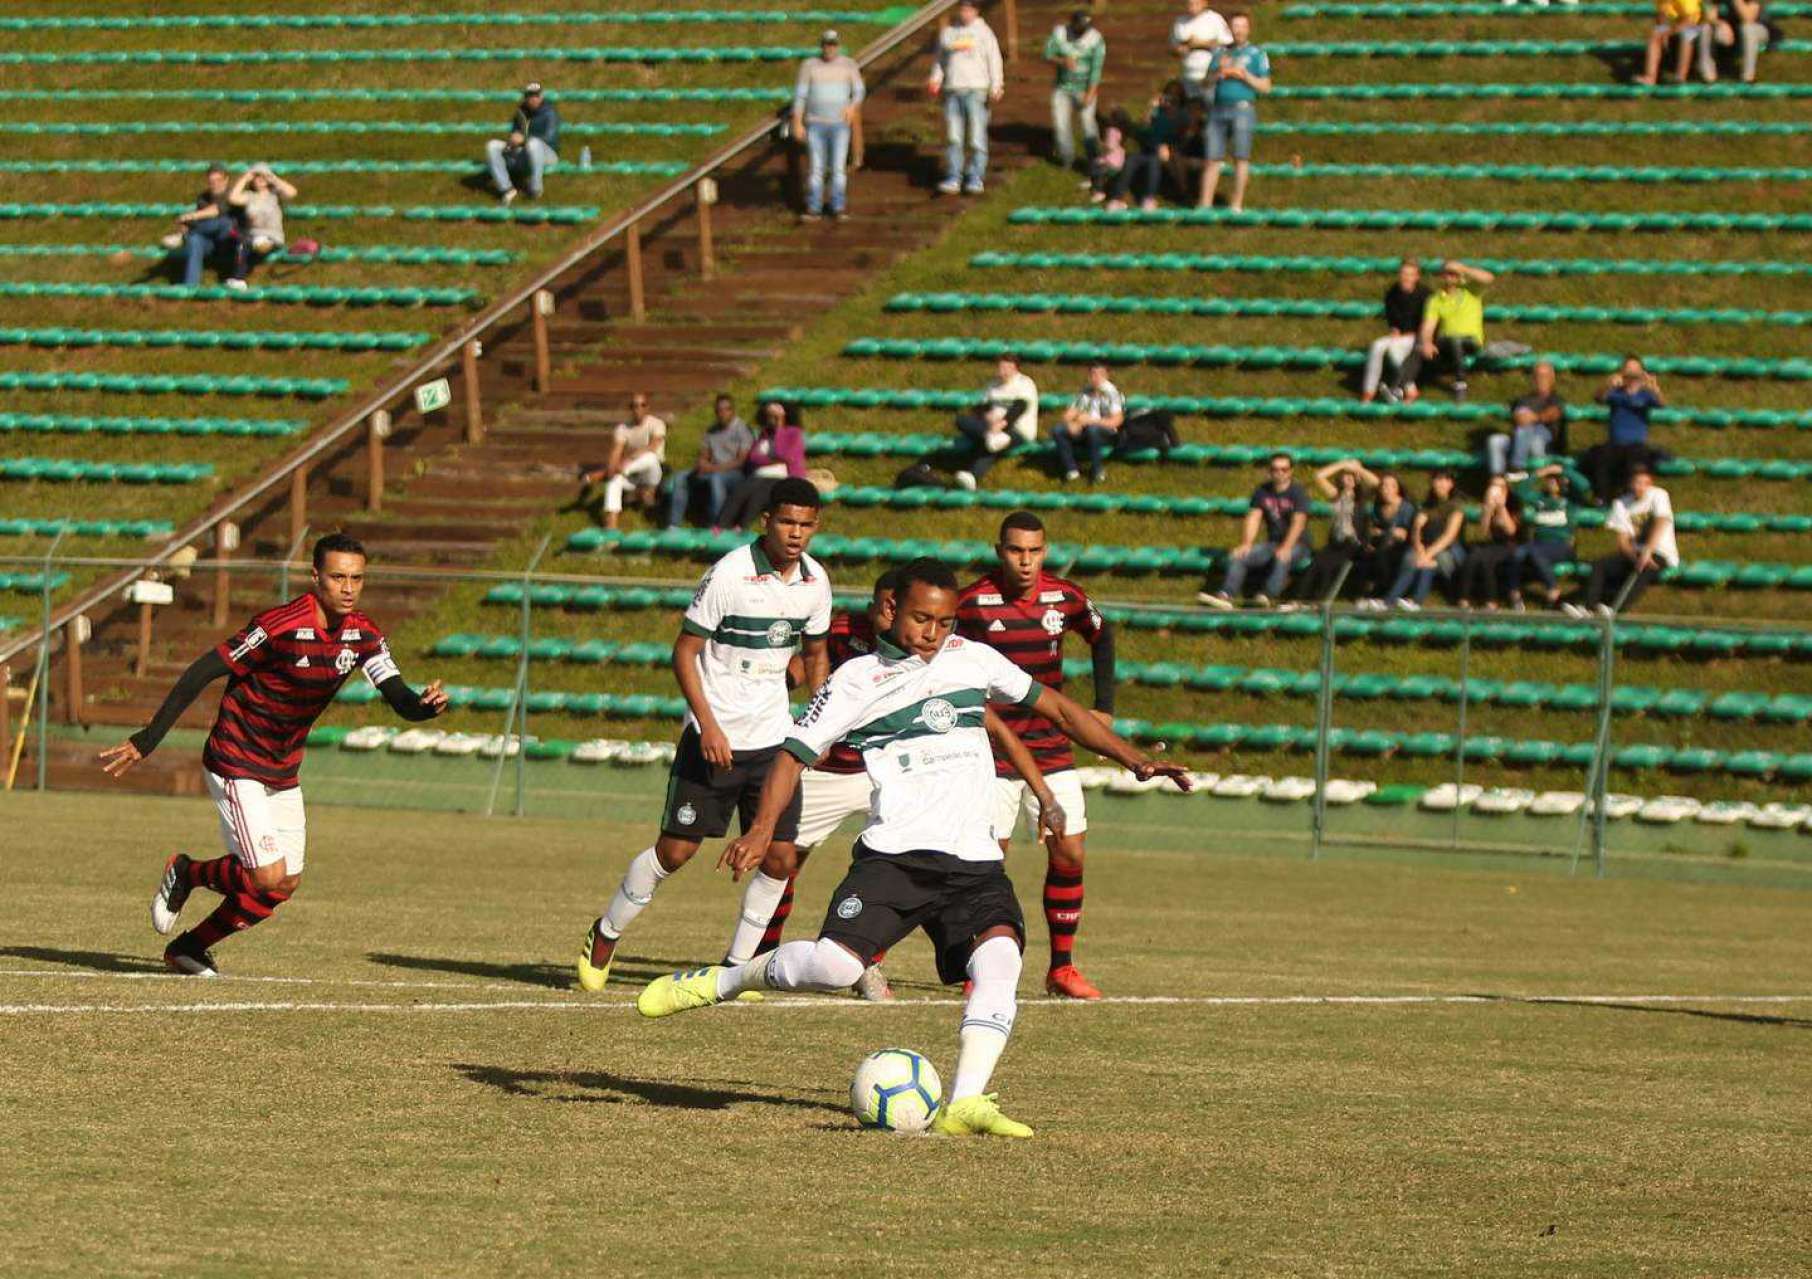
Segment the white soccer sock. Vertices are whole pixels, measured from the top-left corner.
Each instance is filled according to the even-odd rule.
[[[743,991],[769,989],[787,991],[810,990],[831,991],[849,989],[865,971],[862,961],[838,943],[825,939],[784,943],[769,955],[741,965],[722,969],[718,977],[719,999],[728,999]]]
[[[959,1031],[959,1050],[956,1071],[949,1097],[951,1101],[983,1093],[1004,1050],[1016,1016],[1016,988],[1023,964],[1018,946],[1012,937],[994,936],[973,949],[966,969],[973,983]]]
[[[734,931],[725,960],[726,965],[742,965],[753,958],[787,886],[787,880],[773,878],[757,870],[749,881],[743,896],[739,921]]]
[[[631,861],[615,894],[599,922],[599,931],[606,938],[616,940],[650,902],[657,887],[670,873],[660,864],[654,848],[650,847],[639,854]]]

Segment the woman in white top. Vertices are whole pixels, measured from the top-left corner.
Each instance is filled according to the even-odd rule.
[[[228,202],[237,212],[243,223],[234,275],[227,282],[227,287],[244,290],[247,286],[247,278],[255,261],[281,249],[285,243],[282,202],[295,199],[299,193],[295,187],[277,176],[267,164],[258,164],[241,174],[228,193]]]

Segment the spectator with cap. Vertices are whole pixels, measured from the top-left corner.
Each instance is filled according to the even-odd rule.
[[[1039,391],[1032,379],[1021,371],[1018,355],[1010,352],[998,356],[996,374],[984,387],[977,406],[956,416],[954,423],[959,436],[958,446],[970,455],[953,477],[958,486],[972,492],[992,467],[1000,454],[1016,443],[1025,443],[1037,439]]]
[[[1409,357],[1417,342],[1430,293],[1421,282],[1421,267],[1415,259],[1406,257],[1400,262],[1396,279],[1383,297],[1383,317],[1389,332],[1370,343],[1362,379],[1361,402],[1370,403],[1378,396],[1388,363],[1393,374]],[[1402,393],[1394,385],[1383,388],[1386,399],[1394,402],[1402,398]]]
[[[234,272],[226,282],[228,288],[243,290],[248,287],[248,275],[257,262],[282,249],[285,243],[283,203],[298,198],[298,189],[275,174],[269,165],[260,163],[245,171],[235,182],[228,194],[227,203],[244,222],[238,241]]]
[[[163,238],[163,246],[182,255],[184,286],[199,286],[208,261],[216,255],[230,251],[236,258],[242,221],[228,200],[231,184],[226,169],[217,163],[207,168],[204,189],[196,196],[193,208],[177,216],[175,220],[177,229]]]
[[[1308,566],[1313,558],[1307,530],[1310,502],[1306,491],[1294,480],[1292,457],[1279,451],[1268,460],[1268,478],[1255,489],[1243,522],[1241,542],[1229,553],[1222,585],[1218,591],[1210,590],[1206,582],[1196,598],[1199,603],[1222,610],[1236,608],[1250,571],[1269,567],[1263,589],[1253,600],[1262,608],[1282,599],[1292,573]]]
[[[1179,78],[1185,94],[1192,100],[1203,100],[1209,93],[1208,76],[1213,53],[1234,41],[1227,21],[1204,0],[1185,0],[1185,12],[1174,20],[1170,36],[1171,49],[1181,60]]]
[[[645,503],[652,500],[662,478],[667,424],[650,412],[648,395],[639,392],[631,397],[629,418],[614,427],[610,452],[603,463],[582,465],[579,478],[585,487],[577,505],[589,505],[589,488],[600,480],[604,481],[602,509],[604,527],[617,529],[626,496],[634,491]]]
[[[1231,212],[1242,212],[1249,178],[1252,140],[1256,125],[1256,103],[1259,96],[1272,90],[1271,68],[1267,52],[1250,43],[1251,19],[1247,14],[1235,14],[1229,24],[1233,42],[1211,53],[1208,78],[1213,90],[1207,118],[1204,172],[1198,205],[1211,208],[1224,162],[1229,153],[1234,161],[1234,180],[1229,206]]]
[[[1647,465],[1637,465],[1630,473],[1628,491],[1613,501],[1604,528],[1617,536],[1617,550],[1593,563],[1585,588],[1576,600],[1561,606],[1570,616],[1583,617],[1595,612],[1610,613],[1618,592],[1627,589],[1623,607],[1632,609],[1641,595],[1668,569],[1680,564],[1671,495],[1654,482],[1654,475]]]
[[[1463,401],[1468,393],[1467,371],[1471,359],[1483,349],[1484,340],[1482,291],[1496,279],[1493,273],[1449,258],[1442,264],[1440,289],[1428,300],[1416,346],[1400,367],[1392,385],[1408,401],[1417,398],[1416,386],[1425,368],[1434,362],[1452,372],[1452,396]]]
[[[865,97],[865,87],[857,62],[842,53],[838,31],[826,29],[821,36],[819,54],[801,62],[795,85],[791,115],[792,137],[808,146],[809,174],[802,218],[813,222],[826,214],[839,221],[846,213],[847,166],[852,134],[859,108]]]
[[[941,194],[979,194],[983,191],[989,151],[988,134],[990,107],[1004,95],[1003,62],[997,38],[980,15],[977,0],[961,0],[954,18],[940,33],[928,85],[931,95],[942,102],[946,136],[945,168],[938,189]]]
[[[1044,59],[1056,68],[1052,94],[1052,122],[1055,158],[1064,168],[1074,167],[1078,159],[1077,132],[1081,132],[1084,160],[1091,158],[1098,144],[1097,101],[1105,63],[1106,43],[1087,10],[1074,10],[1068,22],[1054,27],[1043,49]]]
[[[672,475],[667,518],[667,527],[676,527],[684,523],[695,489],[705,496],[705,524],[718,527],[720,513],[737,485],[743,478],[745,464],[755,444],[755,434],[736,412],[733,399],[728,394],[719,394],[714,405],[714,418],[703,437],[695,465]]]
[[[1521,482],[1531,468],[1548,455],[1566,453],[1566,407],[1556,388],[1556,374],[1552,362],[1543,359],[1531,368],[1531,389],[1511,404],[1511,433],[1490,433],[1485,439],[1485,458],[1487,473],[1492,476],[1509,474],[1511,482]]]
[[[1062,420],[1052,432],[1058,470],[1066,484],[1080,477],[1075,448],[1080,444],[1088,451],[1091,483],[1099,484],[1106,478],[1105,459],[1126,417],[1124,397],[1111,380],[1106,364],[1094,363],[1089,366],[1087,383],[1064,412]]]
[[[542,197],[545,171],[556,165],[561,121],[556,107],[547,98],[539,81],[525,84],[521,99],[512,118],[507,140],[493,139],[487,143],[487,163],[494,188],[503,204],[510,205],[523,189],[531,199]]]

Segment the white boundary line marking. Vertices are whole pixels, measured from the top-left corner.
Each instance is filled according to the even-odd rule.
[[[1744,994],[1520,995],[1422,995],[1145,996],[1109,996],[1095,1002],[1045,998],[1023,1001],[1041,1006],[1151,1006],[1218,1007],[1281,1006],[1482,1006],[1502,1004],[1676,1005],[1689,1004],[1791,1004],[1812,1002],[1812,994]],[[422,1003],[362,1003],[323,1001],[229,1001],[170,1004],[74,1004],[28,1003],[0,1004],[0,1016],[45,1015],[242,1013],[257,1012],[409,1013],[458,1013],[539,1010],[566,1012],[621,1012],[633,1007],[628,1000],[516,1000]],[[949,998],[903,999],[877,1005],[845,997],[793,996],[751,1004],[726,1004],[741,1011],[961,1007],[964,1000]]]

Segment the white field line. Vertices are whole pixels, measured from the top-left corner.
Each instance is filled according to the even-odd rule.
[[[1025,1001],[1043,1006],[1175,1006],[1198,1007],[1261,1006],[1485,1006],[1503,1004],[1628,1004],[1661,1006],[1689,1004],[1787,1004],[1812,1002],[1812,994],[1452,995],[1419,995],[1148,996],[1110,996],[1094,1002],[1044,998]],[[173,1014],[277,1012],[332,1013],[461,1013],[541,1010],[563,1012],[624,1012],[633,1006],[627,999],[605,1000],[559,999],[416,1003],[362,1003],[323,1001],[227,1001],[172,1004],[75,1004],[29,1003],[0,1004],[0,1016],[42,1015]],[[739,1011],[788,1010],[875,1010],[889,1008],[960,1007],[964,1001],[952,998],[903,999],[887,1004],[873,1004],[844,997],[798,996],[771,999],[758,1004],[728,1004]]]

